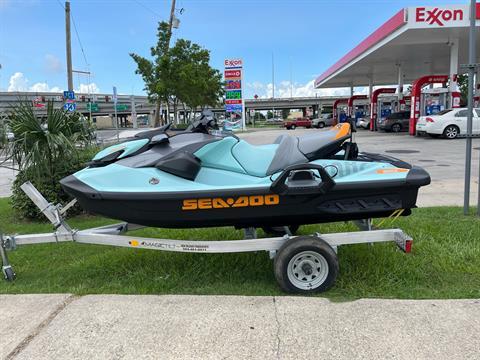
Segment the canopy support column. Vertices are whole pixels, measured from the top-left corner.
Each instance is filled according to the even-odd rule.
[[[403,98],[403,94],[404,76],[402,66],[401,64],[397,64],[398,81],[397,90],[398,99],[396,111],[401,111],[405,109],[405,102]]]
[[[458,39],[452,39],[449,44],[450,46],[450,65],[449,80],[450,80],[449,87],[450,97],[449,108],[455,108],[460,107],[460,93],[458,87],[457,79],[458,73],[458,65],[459,47],[459,43]]]
[[[370,99],[369,104],[369,109],[370,119],[372,119],[373,115],[373,108],[371,100],[372,99],[373,91],[373,79],[371,75],[370,74],[368,81],[368,98]]]

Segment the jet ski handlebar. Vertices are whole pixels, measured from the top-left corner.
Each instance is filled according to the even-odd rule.
[[[270,187],[271,191],[280,195],[292,194],[310,194],[319,193],[323,194],[329,191],[335,186],[335,182],[333,179],[323,166],[316,164],[307,164],[297,164],[285,168],[278,178],[273,181]],[[316,180],[312,170],[317,170],[320,176],[321,181]]]

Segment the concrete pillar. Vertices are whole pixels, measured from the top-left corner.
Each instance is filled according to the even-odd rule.
[[[404,76],[402,66],[401,64],[397,64],[398,83],[397,86],[397,97],[398,95],[397,106],[396,111],[400,111],[405,109],[405,102],[403,98],[403,94]]]
[[[477,68],[475,75],[475,79],[474,100],[474,107],[480,107],[480,68]]]
[[[370,118],[374,117],[373,116],[373,107],[371,102],[373,91],[373,81],[372,77],[369,77],[368,93],[369,101],[369,108]]]
[[[460,107],[459,100],[460,102],[459,91],[457,81],[458,67],[458,63],[459,43],[458,39],[452,39],[450,42],[450,68],[449,77],[450,81],[449,90],[450,94],[449,105],[450,108],[455,107]]]
[[[134,96],[133,95],[130,97],[131,103],[131,113],[132,125],[134,129],[137,129],[138,127],[137,115],[136,111],[135,104]]]

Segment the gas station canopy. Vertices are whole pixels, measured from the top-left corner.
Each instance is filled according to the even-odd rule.
[[[410,7],[401,10],[317,78],[315,82],[315,88],[330,88],[337,87],[379,85],[389,85],[398,83],[398,68],[401,67],[404,83],[410,83],[422,76],[433,74],[450,74],[454,67],[457,74],[460,65],[468,63],[469,5],[436,6],[428,6]],[[480,2],[476,7],[476,27],[480,26]],[[476,35],[477,49],[480,41],[480,34],[477,30]]]

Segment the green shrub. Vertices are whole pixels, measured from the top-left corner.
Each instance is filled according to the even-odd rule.
[[[69,198],[62,190],[59,183],[60,179],[82,168],[91,157],[94,150],[92,146],[94,131],[92,124],[78,112],[69,113],[60,108],[55,108],[53,102],[49,101],[46,110],[46,114],[38,112],[33,106],[31,102],[23,101],[14,107],[8,116],[7,125],[14,134],[14,140],[1,151],[4,158],[12,161],[18,167],[19,172],[12,188],[13,194],[11,198],[12,206],[22,217],[43,219],[43,216],[23,192],[20,187],[26,180],[32,182],[43,195],[52,203],[65,203]],[[72,209],[72,213],[79,212],[80,208]]]
[[[37,173],[37,169],[33,169],[33,167],[25,168],[19,171],[13,183],[12,190],[12,195],[10,199],[13,208],[20,217],[31,219],[45,220],[44,216],[30,199],[25,195],[20,186],[27,181],[31,182],[49,202],[56,204],[60,203],[64,205],[71,200],[71,197],[62,190],[59,181],[63,178],[83,168],[91,159],[98,149],[94,148],[90,148],[79,152],[79,158],[68,162],[56,164],[56,171],[54,176],[49,176],[39,177]],[[78,204],[68,210],[68,216],[79,214],[82,210]]]

